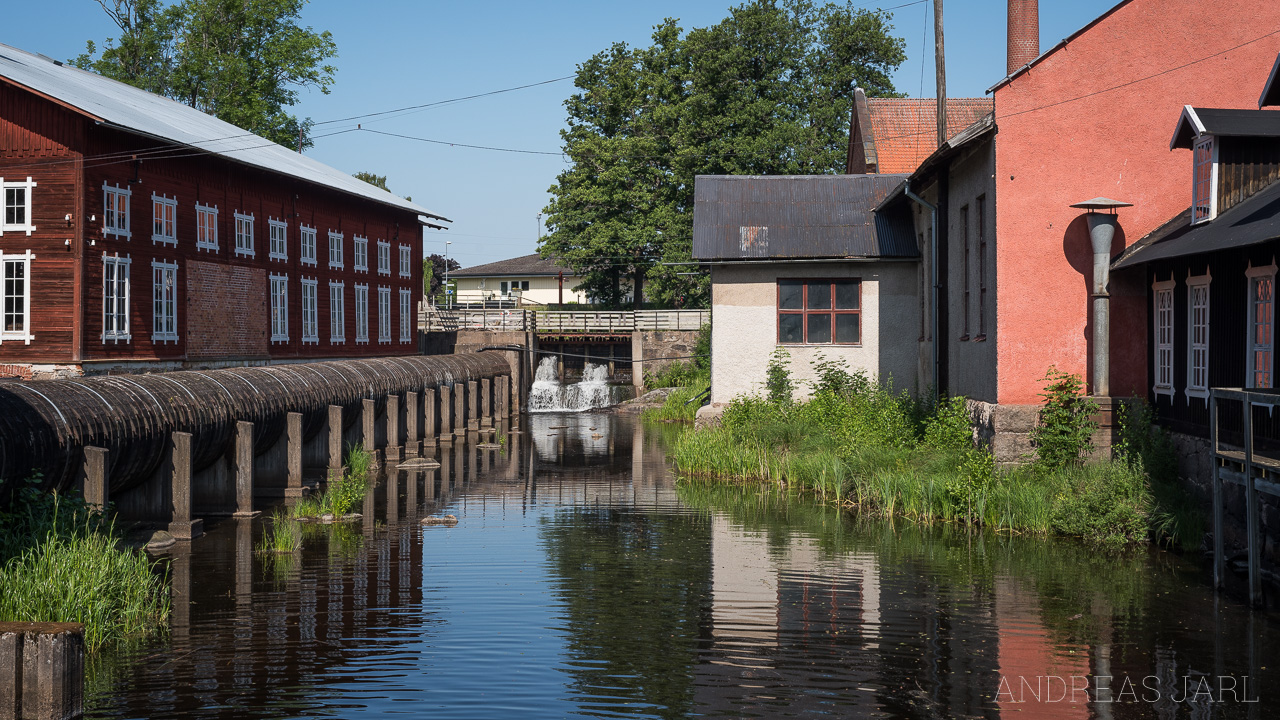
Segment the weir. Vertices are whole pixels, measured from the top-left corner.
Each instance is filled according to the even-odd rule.
[[[630,386],[611,383],[608,366],[585,362],[580,381],[567,383],[561,380],[562,366],[558,357],[547,355],[540,360],[529,392],[528,407],[529,412],[579,412],[613,405],[629,397]]]
[[[512,369],[504,353],[484,352],[464,355],[384,358],[130,376],[0,383],[0,503],[5,503],[17,484],[39,473],[44,490],[81,489],[87,501],[103,507],[110,501],[124,518],[169,521],[174,536],[186,539],[200,534],[198,515],[252,515],[254,495],[301,496],[303,466],[341,468],[343,450],[358,443],[367,449],[386,448],[388,459],[419,455],[423,441],[434,446],[436,429],[477,429],[509,414],[520,390],[510,387]],[[432,434],[418,438],[419,426]]]

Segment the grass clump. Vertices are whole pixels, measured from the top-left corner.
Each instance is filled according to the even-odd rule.
[[[278,510],[272,514],[270,527],[266,529],[257,547],[257,551],[264,554],[279,553],[291,553],[300,549],[302,545],[302,534],[301,523],[287,513]]]
[[[370,476],[374,463],[373,455],[360,446],[353,446],[347,449],[342,474],[331,478],[324,492],[318,496],[303,499],[293,506],[292,514],[293,518],[316,518],[328,515],[339,517],[352,513],[358,505],[362,503],[370,485]]]
[[[38,477],[21,489],[6,510],[0,513],[0,617],[0,622],[74,622],[84,624],[86,650],[92,654],[108,644],[136,640],[161,632],[167,627],[170,602],[164,578],[153,571],[153,564],[141,551],[121,549],[116,528],[74,496],[65,498],[40,490]]]
[[[1131,546],[1149,538],[1184,545],[1200,536],[1193,505],[1170,476],[1172,454],[1166,436],[1152,425],[1150,411],[1133,408],[1125,437],[1112,460],[1084,463],[1091,449],[1092,411],[1078,378],[1050,370],[1036,443],[1038,455],[1032,463],[1012,468],[997,468],[989,449],[976,444],[965,398],[919,398],[894,390],[891,380],[879,383],[860,372],[850,372],[841,361],[818,360],[810,399],[793,402],[786,355],[779,351],[770,366],[765,395],[738,397],[726,409],[718,427],[686,432],[677,439],[671,456],[686,475],[772,482],[858,508],[865,515],[902,517],[925,523],[954,523],[986,527],[1007,533],[1074,536],[1108,547]]]

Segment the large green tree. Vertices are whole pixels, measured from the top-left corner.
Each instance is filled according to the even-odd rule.
[[[184,103],[285,146],[309,146],[310,120],[298,118],[288,110],[298,102],[300,89],[314,88],[328,94],[336,68],[325,62],[337,54],[332,35],[299,25],[304,0],[183,0],[167,6],[159,0],[95,0],[119,28],[119,37],[107,39],[99,55],[97,44],[89,40],[86,52],[72,61],[78,66]]]
[[[890,74],[905,58],[903,41],[893,36],[889,13],[855,8],[852,3],[816,5],[806,0],[753,0],[730,10],[730,16],[714,26],[684,32],[672,18],[655,27],[650,47],[634,48],[620,42],[580,64],[575,83],[578,91],[565,102],[569,117],[561,138],[571,166],[558,176],[546,212],[548,233],[541,242],[540,253],[559,260],[584,277],[583,288],[606,304],[621,305],[627,293],[669,306],[699,306],[708,300],[709,278],[690,270],[691,246],[694,177],[700,174],[816,174],[840,172],[844,165],[854,87],[863,87],[869,96],[895,96]]]

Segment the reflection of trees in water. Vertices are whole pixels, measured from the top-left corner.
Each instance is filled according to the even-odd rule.
[[[641,702],[660,717],[684,717],[694,710],[693,677],[703,630],[708,625],[711,570],[709,517],[702,514],[653,514],[606,508],[568,508],[543,521],[540,535],[547,549],[556,595],[564,602],[571,685],[585,697],[601,697],[603,688],[616,701]]]

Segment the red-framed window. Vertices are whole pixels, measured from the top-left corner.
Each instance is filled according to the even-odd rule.
[[[861,279],[787,279],[777,281],[778,335],[779,344],[823,344],[856,345],[861,344],[860,311]]]

